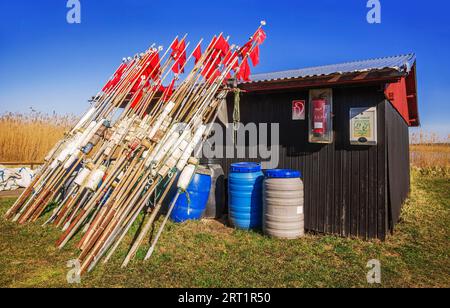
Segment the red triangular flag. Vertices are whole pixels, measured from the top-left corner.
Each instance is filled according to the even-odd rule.
[[[262,28],[260,28],[255,34],[254,39],[259,45],[263,43],[266,39],[267,35],[266,34]]]
[[[146,80],[147,77],[144,75],[146,73],[143,73],[143,75],[139,76],[141,77],[137,79],[130,92],[133,93],[135,93],[139,88],[145,84]]]
[[[230,65],[235,60],[237,56],[237,53],[235,52],[230,53],[230,51],[225,57],[222,62],[223,65],[226,66]]]
[[[127,67],[126,63],[122,63],[118,70],[117,69],[116,75],[122,76]]]
[[[158,80],[160,73],[160,61],[159,54],[157,54],[153,57],[152,58],[150,64],[146,72],[147,75],[151,77],[154,81]]]
[[[197,48],[195,50],[193,54],[193,56],[195,59],[195,64],[197,64],[201,57],[202,56],[201,45],[199,44]]]
[[[173,91],[175,83],[175,79],[173,79],[170,85],[165,90],[164,96],[163,97],[163,101],[166,102],[169,100],[173,93]]]
[[[240,50],[242,58],[243,56],[244,58],[251,49],[253,42],[253,41],[249,40],[251,41],[248,41]]]
[[[126,63],[122,63],[118,68],[111,79],[109,80],[108,81],[102,89],[102,92],[106,92],[110,90],[116,86],[119,81],[120,81],[123,74],[127,68],[127,64]]]
[[[172,50],[171,56],[172,58],[176,58],[177,56],[179,42],[178,39],[175,39],[175,40],[170,47]]]
[[[223,37],[224,36],[220,36],[218,40],[216,45],[216,49],[221,51],[222,52],[222,56],[224,56],[229,53],[230,47],[228,43]]]
[[[109,80],[102,89],[102,92],[107,93],[110,87],[112,80]]]
[[[241,64],[240,67],[237,78],[238,77],[241,80],[246,81],[250,81],[250,77],[251,71],[250,73],[250,68],[247,57]]]
[[[130,106],[133,110],[141,100],[143,96],[143,89],[139,89],[137,94],[134,95],[134,99],[132,99],[131,106]]]
[[[260,53],[259,46],[257,45],[250,54],[250,56],[253,66],[256,67],[260,62]]]
[[[156,84],[152,87],[152,91],[157,92],[159,92],[163,93],[165,91],[165,87],[162,84],[158,83]]]
[[[180,54],[178,61],[179,69],[179,71],[180,69],[182,74],[184,71],[184,65],[185,65],[187,60],[186,49],[186,45],[184,40],[179,44],[178,50],[179,56]]]
[[[214,51],[213,51],[210,57],[206,62],[202,71],[201,74],[208,79],[208,78],[220,64],[220,55],[219,57],[220,51],[216,50]]]
[[[220,71],[217,69],[215,69],[209,73],[207,79],[209,83],[212,83],[216,81],[221,75]]]

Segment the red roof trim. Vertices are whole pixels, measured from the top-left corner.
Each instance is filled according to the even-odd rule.
[[[404,119],[409,126],[416,127],[420,125],[418,110],[417,93],[416,70],[415,65],[407,76],[402,77],[399,81],[387,84],[385,91],[385,96],[400,114]]]

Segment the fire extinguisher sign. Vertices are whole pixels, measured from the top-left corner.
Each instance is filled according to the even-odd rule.
[[[306,101],[304,100],[296,100],[292,102],[292,119],[295,120],[305,120],[306,116]]]

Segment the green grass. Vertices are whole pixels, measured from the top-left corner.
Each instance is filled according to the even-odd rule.
[[[214,221],[189,222],[181,225],[169,224],[152,259],[148,262],[141,261],[145,253],[145,247],[138,252],[138,258],[126,269],[121,269],[120,264],[126,254],[129,242],[124,244],[108,265],[101,264],[91,273],[83,276],[81,285],[70,285],[66,283],[67,261],[76,258],[77,252],[73,245],[60,252],[53,245],[60,234],[58,230],[37,225],[20,226],[0,219],[0,287],[7,287],[303,287],[372,287],[366,282],[367,262],[372,259],[380,259],[382,266],[382,287],[450,287],[450,180],[446,178],[426,178],[414,173],[411,196],[404,207],[401,223],[397,226],[395,234],[385,242],[338,238],[333,236],[311,236],[295,241],[272,240],[257,233],[236,231]],[[5,212],[14,200],[2,200],[0,204],[1,213]]]

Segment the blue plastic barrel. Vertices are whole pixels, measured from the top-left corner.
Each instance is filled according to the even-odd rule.
[[[229,177],[229,216],[231,225],[236,228],[245,230],[262,228],[262,212],[263,208],[262,203],[262,185],[264,177],[261,169],[261,165],[256,163],[239,163],[231,165]]]
[[[171,215],[172,220],[177,223],[181,223],[190,220],[197,220],[201,219],[206,207],[209,197],[212,182],[210,174],[207,170],[199,169],[193,178],[187,190],[187,194],[185,193],[180,195],[176,203],[173,211]]]

